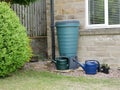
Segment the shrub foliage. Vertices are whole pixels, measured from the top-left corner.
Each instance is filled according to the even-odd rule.
[[[29,4],[34,2],[38,0],[12,0],[12,4],[13,3],[24,5],[29,5]]]
[[[27,35],[25,27],[20,23],[19,17],[17,17],[16,13],[12,10],[8,4],[4,2],[0,2],[0,77],[3,77],[10,74],[12,72],[18,69],[19,68],[20,68],[28,61],[29,61],[30,58],[32,54],[30,46],[30,41]]]
[[[13,3],[17,4],[24,5],[29,5],[29,4],[34,2],[38,0],[0,0],[0,1],[4,1],[9,2],[15,4]]]

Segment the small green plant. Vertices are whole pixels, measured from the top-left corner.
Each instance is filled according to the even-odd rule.
[[[10,74],[11,72],[15,71],[19,68],[20,68],[28,61],[29,61],[32,55],[32,52],[30,46],[30,41],[27,35],[25,27],[21,24],[19,18],[14,11],[10,8],[9,4],[8,4],[5,2],[0,2],[0,77],[3,77]]]
[[[101,64],[101,72],[108,74],[109,74],[109,72],[110,66],[107,64]]]
[[[107,64],[102,64],[101,67],[109,68],[110,70],[110,66]]]

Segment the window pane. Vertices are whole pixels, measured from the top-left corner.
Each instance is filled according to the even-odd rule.
[[[89,9],[89,24],[104,24],[104,0],[88,0],[89,2],[88,1],[89,5],[88,7]]]
[[[116,24],[120,24],[120,0],[110,0],[108,1],[109,15],[109,24],[111,25]]]

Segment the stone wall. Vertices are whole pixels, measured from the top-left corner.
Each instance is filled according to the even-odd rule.
[[[43,38],[31,38],[31,45],[33,53],[33,56],[37,56],[39,58],[37,59],[43,60],[47,58],[47,38],[45,37]]]
[[[83,28],[85,24],[84,25],[85,21],[85,2],[84,1],[86,0],[55,0],[55,20],[57,21],[58,20],[62,20],[75,19],[79,20],[81,25],[80,28],[81,26],[81,30]]]
[[[120,31],[117,32],[119,33],[114,33],[112,34],[108,32],[112,32],[108,30],[107,29],[108,33],[104,34],[106,33],[103,34],[98,31],[94,31],[94,32],[92,35],[91,33],[87,34],[89,33],[85,34],[84,32],[84,34],[81,32],[79,40],[79,44],[78,55],[80,61],[82,61],[92,59],[98,60],[102,63],[107,63],[114,67],[119,66],[120,66],[120,34],[119,36],[120,32],[119,34]],[[114,32],[114,29],[110,29],[113,30]],[[94,33],[96,32],[99,34]],[[101,31],[103,31],[102,29]]]
[[[78,57],[81,62],[85,62],[83,61],[91,59],[99,60],[101,64],[102,63],[107,63],[111,65],[112,66],[116,67],[120,66],[120,34],[120,30],[118,29],[107,29],[89,30],[85,29],[85,0],[54,0],[55,2],[55,21],[61,20],[76,19],[80,21],[80,32],[78,50]],[[51,41],[50,34],[51,36],[50,29],[50,13],[49,15],[50,9],[50,4],[49,0],[47,0],[47,9],[48,17],[47,15],[48,21],[48,54],[50,58],[51,56]],[[56,55],[59,56],[58,50],[57,39],[56,40]]]
[[[48,58],[51,58],[51,36],[50,23],[50,0],[46,0],[46,11],[47,17],[46,15],[47,21],[47,46]]]

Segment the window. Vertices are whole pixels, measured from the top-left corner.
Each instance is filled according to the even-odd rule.
[[[120,0],[86,0],[86,24],[88,28],[105,28],[116,27],[120,27]]]

